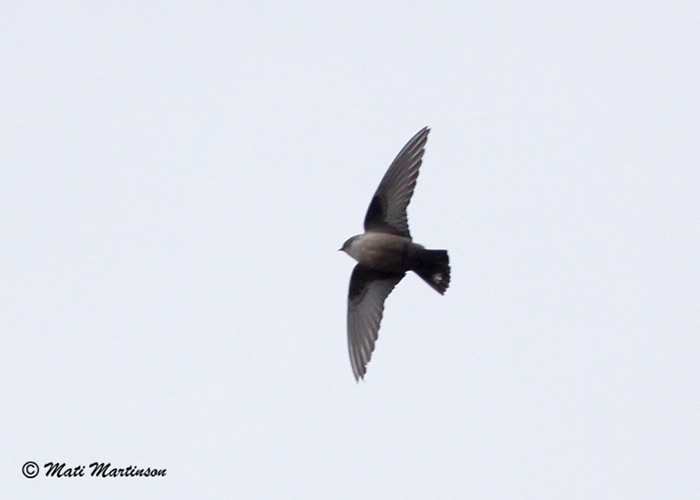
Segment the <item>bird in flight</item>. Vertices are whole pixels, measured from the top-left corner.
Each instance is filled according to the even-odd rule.
[[[425,127],[409,140],[389,167],[372,199],[364,220],[365,233],[347,239],[340,250],[345,252],[358,262],[352,273],[349,288],[347,322],[349,355],[354,376],[357,381],[364,376],[378,337],[378,331],[383,313],[385,299],[408,271],[413,271],[439,293],[444,294],[450,283],[449,257],[446,250],[429,250],[413,242],[409,231],[406,210],[414,191],[430,129]]]

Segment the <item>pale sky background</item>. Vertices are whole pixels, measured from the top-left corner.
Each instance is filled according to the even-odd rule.
[[[10,499],[139,498],[341,499],[700,499],[700,4],[696,2],[604,2],[85,2],[5,2],[0,19],[0,396],[0,492]],[[395,154],[425,124],[433,128],[408,218],[417,242],[451,251],[452,285],[443,298],[412,274],[389,297],[379,340],[364,383],[354,383],[346,346],[346,294],[353,261],[336,249],[360,230],[370,198]],[[20,467],[27,461],[167,468],[166,478],[104,478],[23,478]]]

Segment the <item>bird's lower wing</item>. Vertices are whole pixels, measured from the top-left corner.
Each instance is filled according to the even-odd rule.
[[[370,360],[378,335],[378,331],[382,317],[385,300],[406,273],[390,273],[373,270],[361,264],[357,264],[351,276],[348,301],[348,314],[347,319],[349,356],[356,381],[363,377],[366,372],[366,366]]]

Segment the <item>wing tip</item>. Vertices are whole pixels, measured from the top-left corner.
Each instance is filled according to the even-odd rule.
[[[363,363],[361,359],[351,358],[351,363],[353,371],[353,374],[357,383],[359,384],[360,380],[364,381],[364,376],[366,373],[366,367],[364,363]]]

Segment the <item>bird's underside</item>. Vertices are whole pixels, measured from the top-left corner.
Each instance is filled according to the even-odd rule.
[[[354,375],[357,380],[364,377],[377,339],[385,301],[387,297],[408,271],[414,271],[440,294],[444,294],[450,282],[449,258],[446,250],[428,250],[412,241],[408,226],[406,210],[413,193],[421,164],[429,129],[426,127],[417,133],[404,147],[389,167],[372,199],[365,218],[365,233],[348,239],[341,249],[358,261],[350,280],[347,321],[349,354]]]

